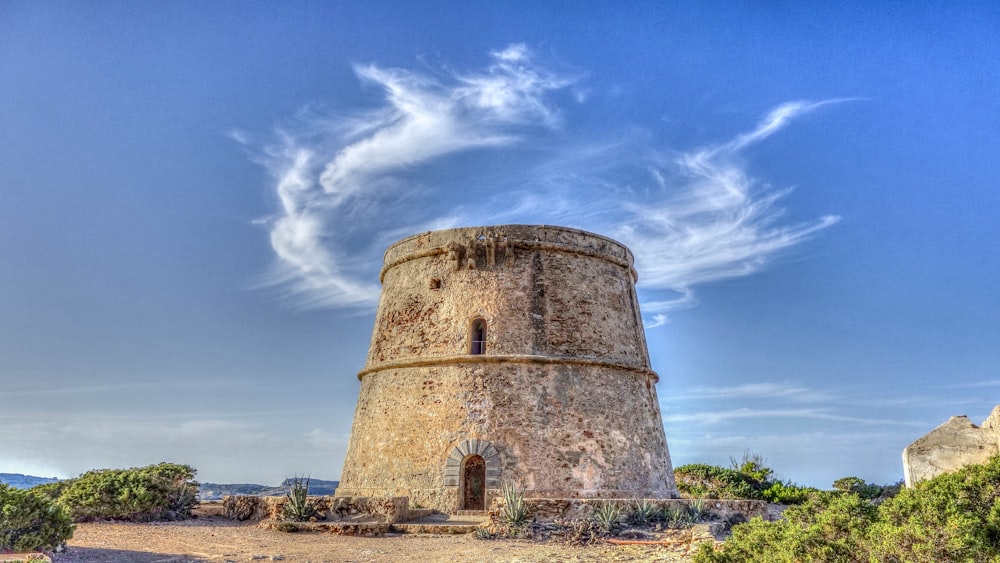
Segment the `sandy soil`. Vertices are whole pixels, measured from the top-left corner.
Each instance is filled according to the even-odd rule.
[[[419,561],[423,563],[441,561],[522,562],[686,561],[683,547],[621,545],[568,546],[557,543],[539,543],[526,540],[478,540],[473,535],[447,536],[407,534],[371,538],[338,536],[325,533],[284,533],[259,528],[253,523],[240,523],[216,517],[209,517],[177,522],[139,524],[121,523],[84,523],[78,525],[66,551],[55,556],[54,563],[111,562],[153,563],[282,561],[299,562],[384,562]]]

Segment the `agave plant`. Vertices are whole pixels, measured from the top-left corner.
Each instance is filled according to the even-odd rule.
[[[649,499],[643,499],[636,502],[628,518],[635,524],[642,526],[646,525],[657,518],[659,512],[656,503]]]
[[[518,527],[528,522],[528,514],[527,507],[524,501],[523,489],[518,489],[514,483],[510,482],[504,482],[501,487],[501,492],[504,503],[500,513],[500,518],[503,523],[513,527]]]
[[[696,523],[706,516],[708,512],[708,508],[706,507],[705,500],[700,498],[692,501],[689,505],[689,512],[692,523]]]
[[[609,533],[617,526],[622,513],[620,506],[614,502],[607,502],[600,505],[594,512],[594,518],[598,525],[604,532]]]
[[[304,478],[296,476],[291,481],[290,489],[287,495],[287,501],[283,508],[283,514],[286,519],[301,522],[309,520],[315,514],[315,510],[308,504],[308,499],[309,477]]]

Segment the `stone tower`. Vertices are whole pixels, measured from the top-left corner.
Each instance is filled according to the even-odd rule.
[[[366,366],[359,374],[361,388],[338,496],[407,496],[412,503],[446,512],[484,509],[506,479],[524,487],[527,498],[677,498],[677,493],[655,389],[658,376],[650,367],[635,288],[636,275],[631,252],[619,242],[591,233],[562,227],[509,225],[431,231],[400,240],[386,251],[380,277],[383,287]]]

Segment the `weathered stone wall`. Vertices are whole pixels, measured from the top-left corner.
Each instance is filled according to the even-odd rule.
[[[997,405],[981,426],[976,426],[965,416],[954,416],[904,449],[903,455],[904,478],[906,486],[911,487],[920,481],[959,469],[967,465],[985,463],[990,457],[1000,453],[1000,405]]]
[[[382,276],[383,290],[364,375],[397,362],[438,360],[469,355],[471,321],[480,317],[488,323],[486,350],[490,356],[521,355],[554,358],[591,358],[649,370],[649,362],[635,295],[631,253],[618,243],[586,232],[552,227],[507,226],[503,227],[458,229],[420,234],[396,243],[386,253]],[[491,265],[487,255],[488,243],[492,243],[494,258]],[[469,257],[475,255],[475,268],[469,269]]]
[[[501,478],[517,481],[533,497],[640,497],[669,498],[677,496],[655,390],[656,374],[651,371],[635,291],[631,252],[621,244],[601,236],[559,227],[506,226],[438,231],[406,238],[388,249],[382,274],[383,289],[366,367],[360,374],[362,386],[338,496],[409,496],[415,504],[448,511],[459,509],[459,480],[447,459],[464,455],[459,445],[478,439],[499,452],[498,470],[488,467],[488,503]],[[485,354],[472,354],[472,324],[476,318],[486,321]]]
[[[324,521],[337,522],[360,520],[371,520],[390,524],[410,520],[416,511],[410,509],[408,499],[404,497],[353,497],[309,496],[306,501],[316,514],[316,519]],[[273,497],[250,495],[226,495],[222,502],[222,515],[226,518],[239,521],[283,520],[283,510],[288,501],[288,497]]]

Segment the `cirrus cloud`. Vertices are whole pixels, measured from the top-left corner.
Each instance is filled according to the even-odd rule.
[[[608,234],[635,248],[648,328],[666,323],[666,312],[695,304],[695,285],[754,273],[767,265],[774,257],[838,221],[832,214],[809,221],[789,222],[780,204],[790,190],[773,188],[747,174],[741,151],[772,136],[798,117],[837,100],[788,102],[772,109],[758,125],[728,141],[679,153],[655,148],[648,132],[604,131],[598,139],[568,119],[567,105],[590,104],[591,96],[580,97],[579,74],[549,70],[523,43],[490,53],[490,62],[479,72],[425,72],[356,64],[357,78],[381,96],[375,109],[326,111],[308,107],[276,132],[273,143],[256,148],[255,159],[271,173],[279,210],[259,222],[268,229],[276,262],[261,284],[276,287],[297,307],[370,310],[378,300],[377,257],[393,239],[420,231],[464,225],[511,223],[560,224]],[[231,137],[249,146],[246,133],[234,132]]]

